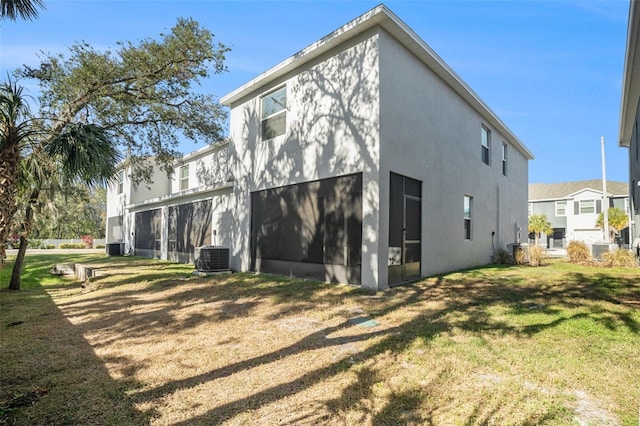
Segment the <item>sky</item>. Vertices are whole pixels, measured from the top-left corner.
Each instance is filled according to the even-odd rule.
[[[529,164],[529,181],[548,183],[602,178],[601,136],[605,138],[606,175],[608,180],[628,181],[628,151],[618,146],[620,109],[629,6],[629,0],[476,0],[468,1],[454,0],[390,1],[383,2],[438,54],[502,120],[536,157]],[[0,21],[0,75],[4,80],[8,73],[24,64],[37,65],[39,52],[66,53],[72,44],[85,41],[100,50],[115,48],[118,41],[154,38],[174,25],[179,17],[191,17],[215,34],[215,40],[231,48],[226,60],[228,72],[213,76],[202,85],[204,90],[220,98],[379,4],[379,0],[286,1],[150,0],[44,0],[46,7],[35,21]],[[187,154],[205,145],[185,142],[179,148]],[[37,97],[37,85],[25,80],[20,82],[32,96]]]

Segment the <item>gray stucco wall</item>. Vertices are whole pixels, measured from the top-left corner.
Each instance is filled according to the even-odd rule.
[[[378,289],[377,267],[378,191],[379,144],[378,49],[377,34],[373,31],[367,31],[324,55],[319,59],[274,82],[267,87],[261,87],[231,107],[230,150],[234,180],[234,203],[230,216],[233,220],[225,228],[230,235],[232,269],[248,270],[250,261],[249,243],[251,209],[250,192],[313,180],[359,172],[363,172],[363,216],[362,285]],[[283,84],[287,84],[287,117],[286,134],[263,142],[260,135],[260,96]]]
[[[516,226],[521,227],[521,239],[526,241],[528,182],[528,163],[526,158],[513,147],[510,141],[493,128],[465,101],[392,37],[382,31],[380,35],[381,163],[380,171],[381,205],[387,206],[389,177],[391,171],[423,181],[422,238],[423,244],[422,276],[491,262],[493,231],[497,246],[503,247],[516,240]],[[463,233],[463,198],[466,194],[473,197],[472,240],[465,240]],[[491,130],[491,165],[487,166],[481,160],[481,147],[480,132],[483,125]],[[385,253],[388,247],[388,212],[386,207],[380,210],[380,252]],[[503,141],[508,144],[508,176],[502,176],[501,149]],[[386,276],[386,264],[380,263],[380,277]]]
[[[552,228],[566,228],[567,224],[567,216],[556,216],[556,201],[540,201],[538,202],[532,202],[533,205],[532,210],[532,214],[538,215],[543,214],[547,217],[548,220],[551,224]],[[573,210],[573,204],[571,200],[567,200],[567,214],[571,214]]]
[[[638,124],[640,121],[640,98],[636,110],[634,130],[632,134],[629,149],[629,171],[630,175],[629,179],[630,185],[630,204],[633,208],[632,213],[632,217],[633,223],[631,228],[632,230],[631,242],[640,237],[640,151],[640,138],[638,132]]]

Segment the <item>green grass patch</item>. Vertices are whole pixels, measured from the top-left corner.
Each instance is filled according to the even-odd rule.
[[[92,254],[28,255],[21,291],[0,290],[0,367],[0,423],[15,424],[416,424],[637,424],[640,399],[640,274],[638,269],[582,266],[555,260],[542,267],[493,265],[441,275],[376,294],[351,286],[244,273],[194,277],[192,266],[132,257],[108,257]],[[85,284],[47,273],[56,263],[84,263],[102,273]],[[379,325],[364,328],[354,318],[373,318]],[[6,287],[11,264],[1,270],[0,281]]]

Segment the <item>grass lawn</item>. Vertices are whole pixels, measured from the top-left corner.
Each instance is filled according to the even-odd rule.
[[[611,269],[571,265],[559,260],[541,268],[492,266],[438,276],[376,294],[347,286],[247,274],[194,277],[190,266],[136,258],[51,254],[28,256],[22,291],[0,290],[0,424],[185,425],[359,424],[380,425],[419,424],[529,424],[638,425],[640,404],[640,269]],[[91,264],[108,275],[96,277],[87,286],[47,275],[54,264],[71,261]],[[6,288],[11,265],[3,267],[0,283]]]

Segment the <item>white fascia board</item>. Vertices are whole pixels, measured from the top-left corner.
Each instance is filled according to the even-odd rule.
[[[562,198],[558,198],[538,199],[531,199],[527,202],[531,203],[550,202],[564,201],[568,201],[569,199],[566,197]]]
[[[638,100],[640,97],[640,54],[639,50],[640,24],[640,7],[637,0],[631,0],[630,3],[627,36],[626,52],[623,75],[623,81],[620,112],[619,137],[619,146],[624,147],[629,147],[637,110]]]
[[[126,205],[125,208],[131,210],[140,210],[143,208],[166,205],[185,198],[200,195],[204,196],[226,189],[233,188],[234,186],[233,182],[220,185],[214,185],[202,186],[177,193],[163,196],[151,199],[144,200],[139,202]]]
[[[266,85],[321,55],[345,41],[377,25],[383,28],[431,69],[447,84],[467,102],[490,124],[497,130],[522,154],[529,160],[535,159],[533,155],[528,149],[455,72],[408,26],[384,5],[379,5],[333,32],[235,90],[220,99],[221,104],[231,107],[237,102]]]
[[[230,141],[226,138],[225,140],[209,145],[209,144],[190,153],[185,155],[180,159],[176,161],[175,166],[183,164],[187,162],[203,156],[211,152],[219,150],[228,146]]]
[[[576,196],[580,194],[588,191],[600,194],[604,194],[603,193],[602,189],[585,188],[568,195],[567,197],[573,198]],[[613,197],[614,195],[613,193],[607,192],[607,197]]]
[[[250,93],[259,89],[267,84],[288,73],[302,65],[316,58],[334,47],[358,34],[363,32],[377,24],[385,16],[380,13],[388,10],[384,5],[380,5],[348,23],[285,60],[279,64],[268,70],[232,92],[220,98],[220,103],[226,106],[230,106]]]

